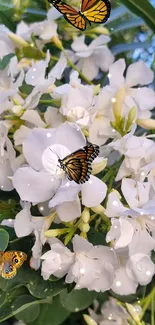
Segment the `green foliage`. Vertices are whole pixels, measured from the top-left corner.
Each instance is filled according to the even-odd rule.
[[[83,310],[93,303],[94,300],[97,296],[97,292],[89,291],[86,289],[76,290],[72,290],[68,295],[67,289],[64,289],[60,294],[60,301],[63,307],[67,309],[68,311],[72,312],[76,312],[80,310]]]
[[[15,56],[15,54],[13,53],[11,53],[5,56],[1,59],[0,60],[0,70],[6,69],[5,68],[8,64],[9,63],[11,58]]]
[[[153,6],[148,2],[150,1],[144,0],[118,0],[122,3],[130,10],[135,14],[140,17],[143,18],[147,25],[151,28],[154,33],[155,31],[155,10]]]
[[[9,235],[7,231],[3,229],[0,229],[0,251],[3,251],[7,248],[9,240]]]

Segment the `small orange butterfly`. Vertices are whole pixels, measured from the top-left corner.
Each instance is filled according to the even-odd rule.
[[[0,251],[0,274],[3,278],[7,279],[11,279],[16,275],[17,271],[17,269],[21,267],[24,262],[27,258],[27,256],[24,252],[18,251],[8,251],[6,252]]]

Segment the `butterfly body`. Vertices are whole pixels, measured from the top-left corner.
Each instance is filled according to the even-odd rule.
[[[10,251],[4,252],[0,251],[0,274],[3,278],[7,279],[11,279],[16,275],[17,269],[21,267],[21,266],[27,258],[27,256],[24,252],[16,251]]]
[[[108,0],[82,0],[81,9],[82,10],[78,11],[69,5],[64,2],[60,0],[49,0],[58,11],[63,14],[65,19],[72,25],[78,29],[83,31],[87,28],[86,27],[87,20],[91,26],[91,22],[96,23],[102,23],[106,22],[110,15],[111,8],[110,1]]]
[[[97,157],[99,153],[99,147],[96,145],[89,143],[88,145],[78,150],[67,156],[63,159],[58,159],[59,165],[60,163],[60,168],[61,168],[66,172],[67,176],[70,181],[74,181],[78,184],[82,184],[89,180],[92,169],[91,162]]]

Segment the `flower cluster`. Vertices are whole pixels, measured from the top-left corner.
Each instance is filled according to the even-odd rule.
[[[66,284],[75,282],[75,289],[86,288],[90,291],[103,292],[110,289],[116,294],[126,295],[135,293],[138,286],[150,283],[155,273],[155,267],[151,255],[155,247],[155,143],[147,131],[155,128],[152,111],[155,106],[155,93],[151,86],[154,76],[150,68],[141,60],[126,67],[125,59],[116,60],[108,45],[111,39],[108,35],[100,35],[88,43],[83,35],[74,37],[69,48],[65,49],[59,37],[56,12],[51,9],[47,15],[47,19],[39,23],[33,23],[29,25],[24,22],[19,23],[15,34],[0,25],[0,32],[2,37],[0,58],[6,57],[10,59],[0,72],[0,186],[2,191],[16,190],[19,196],[21,206],[14,220],[3,220],[2,225],[12,226],[18,238],[31,235],[35,237],[30,265],[35,270],[40,268],[43,279],[47,280],[53,275],[58,278],[64,278]],[[67,173],[60,167],[59,160],[86,146],[88,141],[100,147],[100,155],[92,162],[92,173],[88,181],[80,185],[67,177]],[[110,306],[114,304],[113,300],[105,304],[100,319],[91,310],[90,313],[101,325],[108,321]],[[121,323],[127,323],[128,317],[122,307],[112,306],[115,310],[114,322],[121,318]],[[57,58],[46,46],[51,43],[54,49],[60,52]],[[98,84],[99,74],[104,76],[105,83],[103,87]],[[101,236],[100,244],[93,239],[93,231]],[[32,213],[35,205],[38,213]],[[63,77],[69,73],[70,78]]]

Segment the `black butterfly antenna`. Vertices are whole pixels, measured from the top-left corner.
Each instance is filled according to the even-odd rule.
[[[52,150],[53,149],[49,148],[57,157],[59,162],[60,158],[56,152],[54,151],[56,150]],[[61,168],[58,164],[57,167]]]

